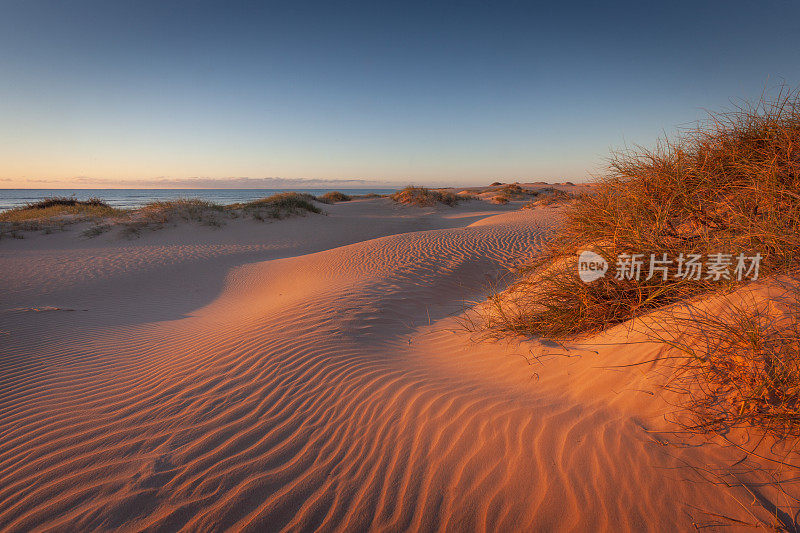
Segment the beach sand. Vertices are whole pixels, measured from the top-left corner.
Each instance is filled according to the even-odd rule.
[[[459,324],[469,301],[479,301],[512,267],[536,254],[546,234],[557,229],[560,207],[519,210],[521,201],[499,206],[477,200],[454,207],[409,208],[380,197],[325,206],[326,214],[262,223],[237,219],[218,229],[186,224],[125,239],[110,233],[88,240],[75,231],[0,241],[0,530],[157,530],[346,530],[351,531],[688,530],[718,514],[745,520],[752,493],[703,481],[697,469],[732,463],[742,455],[722,446],[682,441],[664,417],[674,409],[642,367],[618,367],[651,359],[657,347],[629,338],[624,326],[566,346],[531,341],[479,342]]]

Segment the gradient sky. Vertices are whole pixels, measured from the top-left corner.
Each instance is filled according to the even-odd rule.
[[[107,186],[190,186],[192,176],[222,187],[228,177],[353,180],[352,187],[375,182],[398,184],[483,184],[491,180],[583,180],[602,169],[610,149],[635,144],[652,145],[658,137],[703,116],[703,109],[724,109],[732,98],[757,98],[763,90],[783,82],[796,87],[800,81],[800,4],[793,2],[551,2],[332,2],[72,1],[0,0],[0,187]]]

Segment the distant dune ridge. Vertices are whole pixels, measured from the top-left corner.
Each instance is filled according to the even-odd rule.
[[[0,529],[11,531],[48,530],[382,530],[685,530],[713,515],[752,520],[737,502],[752,498],[742,486],[721,490],[686,465],[724,466],[742,455],[720,447],[666,446],[678,440],[663,417],[673,408],[656,391],[650,376],[630,364],[647,361],[660,347],[631,343],[624,328],[611,329],[589,344],[536,342],[476,343],[460,324],[467,302],[481,299],[514,268],[537,254],[562,217],[560,202],[522,207],[539,195],[510,190],[508,204],[491,204],[498,187],[462,191],[481,199],[417,207],[380,197],[324,204],[324,212],[264,224],[249,218],[235,218],[218,227],[182,222],[126,240],[109,231],[87,239],[81,225],[51,234],[32,233],[0,242],[0,267],[5,275],[0,307]],[[755,480],[757,463],[750,457],[739,466]],[[587,187],[564,185],[554,189],[580,194]]]

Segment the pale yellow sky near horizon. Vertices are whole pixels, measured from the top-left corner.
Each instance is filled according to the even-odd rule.
[[[545,182],[552,183],[569,181],[575,183],[584,183],[595,181],[593,176],[574,177],[568,176],[494,176],[483,179],[416,179],[412,178],[397,180],[326,179],[219,179],[197,178],[130,180],[78,179],[31,179],[17,180],[0,178],[0,189],[165,189],[199,189],[232,188],[250,189],[269,188],[279,189],[286,188],[391,188],[412,185],[449,187],[450,186],[463,187],[487,185],[495,181],[507,183],[518,182],[522,183]]]
[[[498,175],[484,177],[442,178],[422,175],[391,179],[329,178],[296,178],[198,177],[176,178],[164,177],[133,179],[92,178],[83,176],[71,178],[50,178],[46,177],[16,178],[0,177],[0,189],[55,189],[62,188],[89,189],[172,188],[176,189],[191,188],[343,188],[386,188],[410,185],[445,186],[470,186],[487,185],[493,181],[512,182],[530,182],[539,181],[556,182],[571,181],[577,183],[593,180],[591,175],[577,176],[553,175],[530,176],[522,175]]]
[[[520,181],[585,181],[598,174],[598,166],[604,164],[600,155],[591,163],[577,160],[571,153],[532,154],[528,162],[498,154],[490,158],[461,157],[452,153],[438,161],[411,156],[401,158],[372,153],[344,161],[314,152],[276,156],[263,153],[263,159],[228,153],[221,147],[191,154],[171,154],[167,148],[161,152],[144,151],[135,156],[113,157],[99,146],[87,151],[65,155],[63,147],[50,146],[11,152],[10,147],[0,147],[0,188],[273,188],[309,186],[319,188],[335,187],[374,188],[410,185],[447,186],[474,186],[499,181],[507,182]]]

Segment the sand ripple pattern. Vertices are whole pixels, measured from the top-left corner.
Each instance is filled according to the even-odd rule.
[[[525,223],[508,223],[396,235],[305,256],[248,265],[231,273],[222,296],[187,319],[110,328],[83,326],[57,344],[30,337],[3,341],[0,381],[0,529],[9,531],[98,529],[191,531],[402,530],[492,531],[574,529],[645,529],[653,512],[686,527],[672,510],[682,486],[674,481],[642,494],[643,476],[652,476],[659,460],[633,421],[600,407],[579,405],[556,396],[483,382],[443,371],[419,357],[415,332],[430,321],[434,331],[424,342],[442,355],[453,349],[455,336],[434,327],[482,289],[487,273],[500,272],[536,251],[542,234]],[[626,469],[613,466],[624,459]]]

